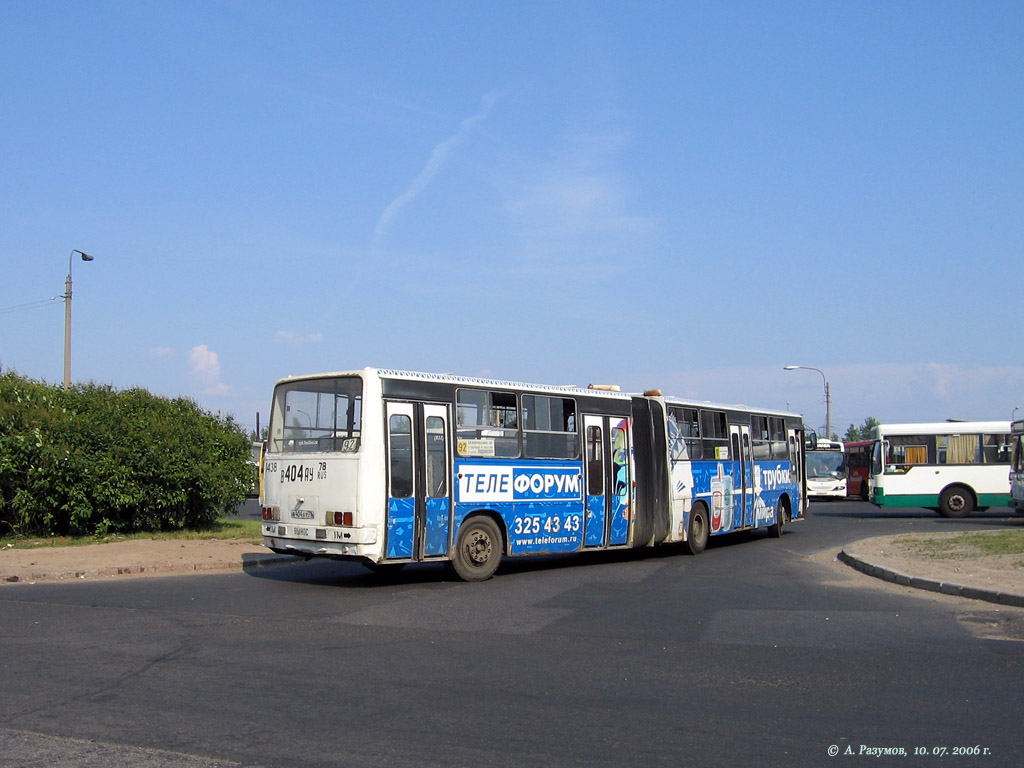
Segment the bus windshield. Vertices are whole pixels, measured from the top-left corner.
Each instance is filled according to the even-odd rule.
[[[280,384],[275,391],[270,426],[270,451],[275,452],[324,452],[329,451],[354,452],[358,450],[362,413],[362,380],[356,376],[305,380]]]
[[[844,453],[840,451],[811,451],[806,454],[806,472],[808,478],[840,478],[844,476],[846,470]]]

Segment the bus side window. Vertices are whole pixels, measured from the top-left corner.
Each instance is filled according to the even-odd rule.
[[[391,478],[391,498],[407,498],[413,496],[413,475],[411,433],[411,421],[408,415],[395,414],[390,417],[389,428],[389,443]]]
[[[447,496],[446,454],[444,420],[438,417],[427,417],[426,424],[427,445],[426,449],[427,459],[427,495],[432,498],[442,498]]]
[[[588,494],[592,496],[602,496],[605,492],[603,450],[603,438],[601,426],[591,426],[587,428],[586,445],[588,468]]]

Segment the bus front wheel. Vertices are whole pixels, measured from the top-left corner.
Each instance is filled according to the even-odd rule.
[[[482,515],[468,519],[461,527],[451,559],[451,566],[457,576],[465,581],[482,581],[488,579],[493,575],[501,560],[504,546],[501,532],[498,526],[491,518]]]
[[[708,518],[706,508],[701,504],[696,504],[692,510],[688,527],[687,538],[687,550],[690,554],[697,555],[704,551],[708,541],[709,533]]]
[[[962,486],[951,486],[942,492],[939,499],[939,511],[942,516],[949,518],[959,518],[966,517],[974,508],[974,499],[970,490]]]

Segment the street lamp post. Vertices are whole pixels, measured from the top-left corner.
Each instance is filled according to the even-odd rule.
[[[65,324],[64,347],[64,379],[63,383],[65,391],[70,388],[71,342],[71,312],[72,290],[72,270],[73,256],[78,253],[83,261],[93,261],[94,257],[77,249],[72,249],[69,255],[69,268],[66,278],[64,299],[65,303]]]
[[[795,370],[799,369],[810,370],[818,372],[823,377],[826,408],[826,439],[831,439],[831,408],[830,385],[823,371],[812,367],[796,365],[789,365],[784,367],[784,370]]]

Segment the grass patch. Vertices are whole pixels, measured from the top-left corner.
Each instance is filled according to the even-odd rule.
[[[34,538],[10,536],[0,538],[0,549],[30,549],[75,546],[133,540],[238,540],[256,544],[262,544],[261,522],[256,520],[221,518],[213,526],[199,530],[184,530],[167,532],[122,534],[111,534],[103,536],[63,537],[38,537]]]
[[[994,532],[964,532],[942,536],[928,536],[910,535],[906,537],[898,537],[897,540],[906,545],[916,554],[933,559],[966,559],[994,555],[1024,555],[1024,529]]]

